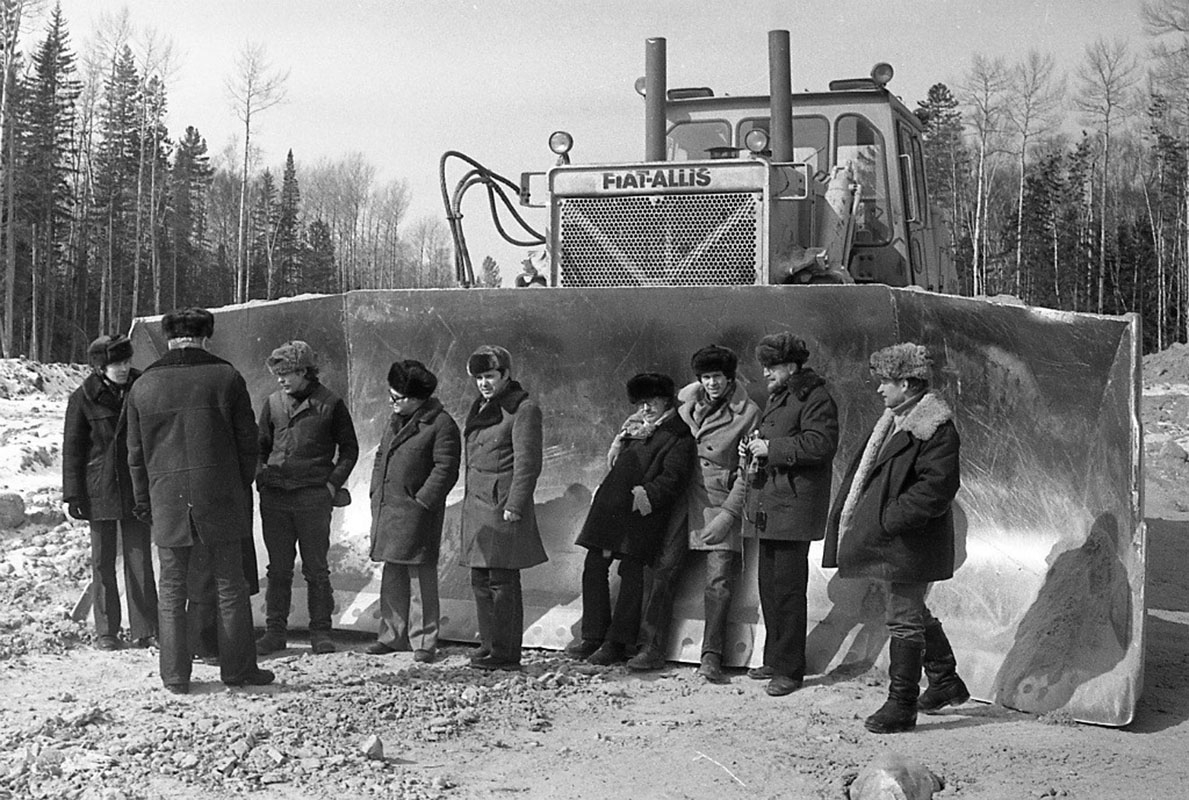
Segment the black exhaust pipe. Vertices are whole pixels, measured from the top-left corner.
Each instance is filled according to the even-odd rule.
[[[769,32],[770,102],[770,143],[773,160],[777,162],[791,162],[793,158],[792,107],[791,98],[790,36],[788,30],[774,30]]]
[[[646,39],[645,90],[645,161],[664,161],[666,153],[666,98],[667,92],[666,39],[659,37]]]

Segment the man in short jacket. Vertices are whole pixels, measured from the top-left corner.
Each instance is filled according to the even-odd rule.
[[[330,635],[334,604],[328,561],[333,502],[357,462],[359,448],[352,418],[343,400],[319,381],[316,354],[305,341],[294,340],[277,347],[265,361],[281,387],[267,398],[259,414],[259,461],[257,484],[259,490],[263,538],[268,552],[265,633],[256,641],[257,653],[265,654],[285,649],[295,558],[299,547],[306,584],[311,651],[319,655],[336,650]]]
[[[932,582],[952,578],[955,558],[953,502],[960,485],[959,460],[960,441],[949,404],[928,388],[932,360],[926,348],[908,341],[879,350],[870,357],[870,370],[877,379],[885,410],[862,448],[857,453],[839,489],[830,517],[822,565],[837,568],[840,578],[875,578],[887,583],[886,623],[890,636],[889,690],[887,703],[865,720],[865,728],[876,733],[895,733],[914,729],[918,710],[929,713],[968,701],[970,694],[956,671],[956,660],[940,621],[933,616],[924,600]],[[928,689],[918,697],[922,662],[928,679]]]

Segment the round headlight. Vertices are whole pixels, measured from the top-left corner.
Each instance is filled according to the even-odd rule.
[[[765,130],[758,128],[754,128],[748,131],[744,138],[745,147],[753,154],[760,154],[769,148],[769,138],[768,134]]]
[[[573,145],[573,138],[568,132],[562,131],[554,131],[549,138],[549,144],[550,150],[556,154],[561,155],[568,153],[571,149]]]
[[[871,70],[870,76],[875,84],[882,87],[888,84],[891,80],[894,74],[893,66],[885,62],[879,62]]]

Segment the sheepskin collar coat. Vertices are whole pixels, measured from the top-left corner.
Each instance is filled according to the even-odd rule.
[[[854,458],[841,485],[828,523],[823,558],[824,567],[838,567],[840,577],[881,579],[893,582],[932,582],[951,578],[954,570],[954,530],[952,504],[960,486],[959,437],[949,405],[936,394],[926,393],[904,416],[898,427],[892,411],[886,410]]]

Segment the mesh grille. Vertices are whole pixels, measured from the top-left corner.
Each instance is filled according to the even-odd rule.
[[[759,214],[760,193],[709,193],[680,195],[559,198],[560,284],[567,287],[734,285],[755,283],[760,256]]]

